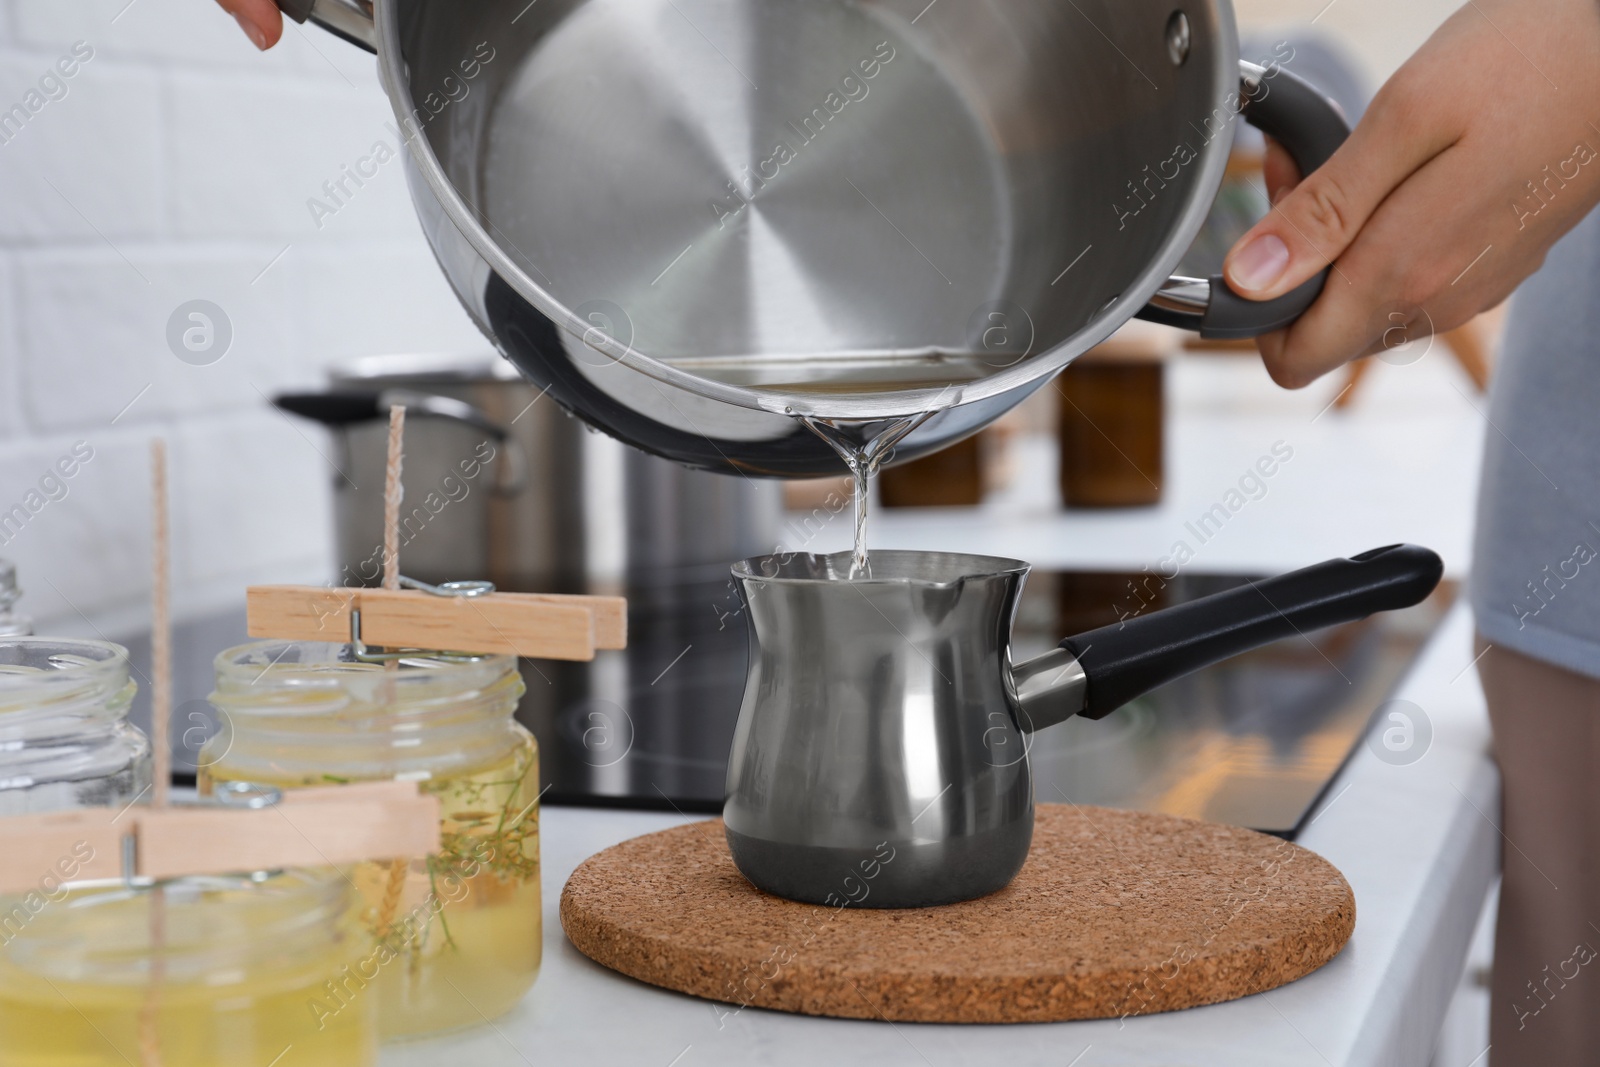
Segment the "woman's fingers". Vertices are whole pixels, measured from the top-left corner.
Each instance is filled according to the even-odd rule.
[[[1331,264],[1328,282],[1315,305],[1288,329],[1257,339],[1269,373],[1283,386],[1300,387],[1353,358],[1411,344],[1431,333],[1448,331],[1498,303],[1542,262],[1549,247],[1600,202],[1600,133],[1589,110],[1600,96],[1600,9],[1590,0],[1550,0],[1535,6],[1518,0],[1475,0],[1455,14],[1381,91],[1345,146],[1322,168],[1297,183],[1290,163],[1273,147],[1265,162],[1274,208],[1230,253],[1228,281],[1246,297],[1273,298]]]
[[[1263,162],[1263,172],[1270,204],[1276,205],[1298,185],[1302,176],[1299,169],[1287,151],[1281,144],[1271,138],[1266,138],[1266,150]]]
[[[1510,285],[1536,268],[1546,246],[1515,240],[1515,219],[1498,200],[1500,189],[1486,187],[1480,178],[1490,165],[1475,151],[1459,145],[1434,158],[1386,199],[1335,265],[1320,299],[1299,321],[1261,346],[1266,367],[1275,381],[1289,388],[1301,387],[1354,358],[1393,350],[1456,327],[1502,299]]]
[[[1346,143],[1322,166],[1275,203],[1273,210],[1235,245],[1224,264],[1225,277],[1237,293],[1261,301],[1281,296],[1313,277],[1343,254],[1384,199],[1409,176],[1452,142],[1454,134],[1441,124],[1414,123],[1414,103],[1396,99],[1399,93],[1385,90]],[[1269,164],[1284,178],[1284,160],[1269,155]]]
[[[282,34],[282,16],[274,0],[218,0],[221,7],[235,18],[242,29],[258,49],[268,49],[278,42]]]

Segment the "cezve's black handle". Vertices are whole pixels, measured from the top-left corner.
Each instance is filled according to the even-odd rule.
[[[1082,715],[1096,720],[1162,684],[1251,649],[1333,625],[1358,620],[1376,612],[1410,607],[1424,600],[1437,586],[1443,571],[1442,560],[1431,550],[1401,543],[1324,563],[1067,638],[1060,645],[1078,660],[1088,680]]]

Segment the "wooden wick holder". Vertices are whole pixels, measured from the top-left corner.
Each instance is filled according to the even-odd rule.
[[[597,650],[625,649],[627,641],[626,599],[619,597],[579,596],[498,592],[480,596],[442,596],[419,591],[305,586],[257,586],[247,589],[248,633],[253,637],[306,641],[346,642],[351,636],[352,612],[360,612],[360,637],[364,642],[385,647],[507,654],[541,659],[591,661]]]
[[[68,881],[163,879],[302,867],[323,867],[439,852],[441,807],[438,797],[420,793],[416,782],[376,782],[285,791],[275,801],[258,807],[198,806],[98,808],[0,818],[0,893],[24,893]]]

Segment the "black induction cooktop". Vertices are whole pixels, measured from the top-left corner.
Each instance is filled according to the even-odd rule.
[[[1131,807],[1235,824],[1293,838],[1445,611],[1455,591],[1447,584],[1424,604],[1263,648],[1171,683],[1098,722],[1077,718],[1034,736],[1030,752],[1037,801]],[[730,580],[701,578],[629,590],[629,649],[599,653],[591,664],[522,661],[528,689],[517,716],[540,740],[544,803],[720,813],[727,761],[743,689],[747,657],[746,626]],[[1034,571],[1020,604],[1014,642],[1019,659],[1052,648],[1063,636],[1244,584],[1253,576],[1188,574],[1160,583],[1147,573]]]

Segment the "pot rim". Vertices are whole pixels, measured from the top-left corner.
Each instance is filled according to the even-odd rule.
[[[742,582],[777,585],[812,586],[848,584],[853,587],[893,585],[916,586],[923,588],[951,588],[966,582],[1028,576],[1033,566],[1024,561],[1007,557],[923,550],[881,550],[870,553],[875,572],[868,578],[849,578],[851,551],[824,554],[804,553],[777,553],[743,559],[732,565],[733,577]],[[787,570],[809,570],[820,573],[783,573]]]

